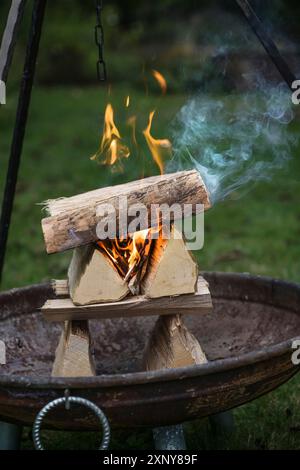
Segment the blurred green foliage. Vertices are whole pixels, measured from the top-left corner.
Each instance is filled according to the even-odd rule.
[[[158,68],[167,75],[170,91],[181,91],[187,88],[205,88],[209,82],[211,89],[227,89],[234,88],[233,78],[242,76],[244,70],[236,56],[237,52],[244,61],[246,53],[261,51],[257,46],[257,41],[242,17],[238,8],[233,1],[207,0],[198,1],[192,0],[167,0],[152,2],[132,0],[104,0],[103,22],[105,33],[105,55],[110,83],[128,82],[141,89],[144,85],[143,77],[149,68]],[[50,86],[61,84],[89,85],[96,83],[96,69],[97,51],[94,41],[94,26],[96,21],[94,1],[70,0],[61,1],[51,0],[47,7],[37,71],[37,83]],[[268,28],[283,27],[284,32],[291,33],[293,39],[298,34],[298,20],[300,16],[299,2],[291,1],[267,1],[255,3]],[[33,2],[28,0],[9,81],[11,89],[17,86],[21,71],[31,13],[31,6]],[[0,3],[0,32],[4,28],[10,1]],[[224,80],[225,68],[229,70]],[[227,57],[230,52],[230,64]]]
[[[111,174],[110,170],[89,160],[97,147],[100,133],[102,104],[107,98],[105,88],[58,87],[49,89],[38,87],[33,94],[29,124],[25,141],[12,220],[2,287],[6,289],[66,276],[71,253],[62,253],[50,256],[46,254],[40,225],[41,207],[36,204],[51,197],[66,196],[136,177],[139,170],[135,161],[129,158],[122,174]],[[299,281],[300,277],[299,249],[300,225],[300,164],[299,147],[295,151],[295,158],[284,172],[278,172],[269,183],[260,183],[249,193],[241,198],[239,192],[206,213],[205,222],[205,247],[196,254],[201,269],[211,270],[248,272]],[[299,425],[300,421],[299,391],[300,381],[299,373],[293,380],[268,395],[235,410],[236,433],[221,442],[210,434],[208,419],[186,424],[188,449],[300,449]],[[96,433],[68,433],[43,431],[43,439],[48,449],[96,449],[99,437]],[[149,449],[153,446],[151,430],[113,430],[112,450]],[[0,122],[1,136],[0,143],[1,169],[6,167],[17,98],[13,93],[6,107],[1,107]],[[185,100],[183,94],[165,96],[162,112],[158,114],[156,130],[163,134],[170,115],[174,114]],[[115,90],[114,99],[116,105],[122,102],[128,91],[144,110],[141,118],[145,120],[146,110],[151,108],[153,97],[121,86]],[[22,447],[28,449],[34,448],[27,428],[23,434]],[[300,133],[299,115],[292,125],[292,132]],[[126,109],[119,105],[118,120],[123,123]],[[149,158],[147,174],[155,173],[156,169]],[[0,170],[0,187],[3,187],[5,172]],[[231,96],[230,101],[243,99],[243,94]]]
[[[46,199],[71,195],[98,187],[138,178],[142,171],[146,176],[158,172],[150,157],[144,162],[129,157],[122,174],[112,174],[108,169],[88,160],[98,147],[102,124],[103,104],[108,100],[106,88],[95,86],[97,52],[94,40],[95,13],[93,0],[50,0],[48,5],[37,70],[36,88],[33,94],[29,121],[24,146],[10,233],[2,289],[11,288],[55,278],[65,278],[70,258],[70,252],[47,257],[40,227],[41,207],[36,204]],[[118,111],[116,118],[121,127],[127,116],[123,105],[125,96],[130,93],[132,105],[139,117],[141,129],[145,124],[149,110],[160,104],[153,135],[163,136],[168,123],[186,99],[186,88],[229,90],[235,87],[234,76],[242,76],[245,52],[240,52],[243,47],[256,49],[257,43],[243,41],[245,26],[233,1],[164,0],[153,2],[134,0],[104,1],[105,53],[112,90],[111,98]],[[205,221],[205,247],[197,255],[201,270],[244,271],[299,281],[300,193],[299,189],[300,159],[295,158],[286,170],[276,174],[271,182],[258,184],[253,191],[242,198],[238,192],[208,212]],[[187,439],[189,448],[269,449],[300,448],[299,376],[272,394],[236,409],[237,432],[223,444],[209,438],[207,419],[187,425]],[[8,103],[0,112],[0,154],[1,158],[0,187],[3,188],[17,101],[17,88],[21,76],[30,18],[30,8],[26,8],[8,84]],[[297,38],[300,2],[266,0],[256,3],[269,28],[281,24],[285,31]],[[151,448],[151,430],[135,432],[114,431],[112,449]],[[46,447],[63,448],[70,446],[78,448],[95,448],[97,435],[73,436],[49,433],[45,437]],[[169,92],[161,103],[159,88],[148,78],[151,67],[158,68],[165,74],[169,84]],[[4,27],[10,0],[0,2],[0,31]],[[238,52],[229,65],[226,54],[226,47]],[[292,132],[300,134],[299,114],[292,125]],[[32,443],[24,433],[23,448],[32,448]],[[230,95],[230,101],[242,99],[242,94]],[[208,6],[214,13],[207,14]],[[224,78],[225,67],[228,72]]]

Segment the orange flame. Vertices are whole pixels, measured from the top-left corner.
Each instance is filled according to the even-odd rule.
[[[106,107],[104,119],[104,123],[103,134],[101,144],[99,149],[95,155],[90,159],[97,160],[107,165],[113,165],[121,158],[128,158],[130,154],[129,148],[124,144],[122,143],[122,139],[119,131],[115,124],[114,119],[114,113],[112,105],[109,102]]]
[[[127,121],[127,125],[131,127],[131,149],[125,145],[118,129],[114,121],[114,111],[112,105],[108,103],[105,110],[103,134],[100,147],[96,153],[91,159],[99,161],[101,163],[112,166],[117,169],[123,170],[121,159],[129,157],[132,149],[138,157],[144,154],[139,151],[136,133],[137,129],[136,120],[136,116],[131,116]],[[167,139],[155,139],[151,134],[152,123],[155,111],[150,111],[148,124],[143,133],[153,159],[157,165],[161,174],[164,172],[164,160],[171,156],[172,148],[171,142]],[[153,69],[152,74],[155,79],[158,83],[161,89],[164,95],[167,89],[167,82],[161,73]],[[127,95],[124,102],[126,108],[130,107],[130,95]]]
[[[154,69],[152,71],[153,78],[154,77],[158,83],[161,89],[162,93],[162,94],[166,94],[167,88],[167,84],[166,80],[160,72]]]
[[[171,142],[167,139],[156,139],[152,137],[151,132],[151,128],[154,115],[156,111],[151,111],[149,115],[149,119],[148,124],[146,128],[143,132],[150,151],[152,156],[154,160],[158,166],[161,174],[165,173],[164,172],[164,161],[165,157],[170,156],[172,151],[172,146]]]
[[[144,229],[146,230],[139,231],[134,233],[132,237],[132,249],[129,258],[128,263],[130,268],[141,260],[141,254],[140,254],[142,247],[143,247],[150,232],[150,229]]]
[[[143,230],[134,233],[125,238],[119,237],[112,240],[97,241],[96,245],[111,261],[119,273],[129,285],[132,292],[137,288],[147,269],[147,263],[153,240],[153,234],[157,232],[161,235],[161,224],[158,212],[156,226]],[[99,161],[107,165],[115,165],[119,163],[122,158],[128,158],[130,154],[130,150],[123,142],[123,140],[114,120],[114,111],[112,105],[108,103],[105,110],[103,133],[99,149],[92,158]],[[155,111],[150,111],[148,124],[143,133],[153,159],[159,168],[161,175],[164,170],[164,158],[171,155],[172,145],[168,139],[155,139],[151,134],[151,128]],[[127,118],[126,124],[131,128],[131,141],[132,149],[136,149],[138,156],[139,152],[137,138],[137,117],[133,115]],[[152,75],[157,81],[164,95],[167,89],[167,84],[165,79],[160,72],[156,70],[152,70]],[[130,105],[130,97],[129,95],[124,99],[124,104],[127,109]]]
[[[125,239],[117,238],[113,240],[107,240],[103,241],[99,240],[96,242],[98,247],[108,255],[109,259],[112,261],[122,277],[127,281],[137,274],[141,266],[146,259],[150,250],[151,242],[151,229],[140,230],[136,232],[131,236],[129,236]]]

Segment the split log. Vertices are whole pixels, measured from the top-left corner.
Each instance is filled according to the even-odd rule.
[[[64,329],[61,335],[58,347],[57,348],[51,376],[72,377],[82,377],[95,375],[95,368],[94,363],[90,349],[90,336],[88,322],[84,321],[67,321],[64,325]]]
[[[60,298],[47,300],[41,309],[46,320],[51,321],[78,320],[96,319],[154,315],[160,314],[165,315],[180,313],[195,314],[209,313],[212,309],[212,302],[207,282],[200,276],[198,280],[196,293],[150,299],[142,295],[129,297],[117,302],[78,306],[74,304],[70,298]],[[62,286],[60,283],[60,291],[62,294]],[[67,281],[65,290],[67,291]]]
[[[162,239],[161,237],[153,241],[154,245],[152,253],[147,266],[147,273],[144,278],[141,285],[141,291],[146,297],[153,298],[191,293],[195,292],[197,287],[198,273],[198,267],[190,251],[187,249],[182,234],[173,226],[171,230],[170,239]]]
[[[59,252],[90,243],[97,240],[96,225],[108,215],[99,214],[99,207],[109,203],[116,213],[117,235],[120,227],[120,214],[127,214],[127,210],[122,206],[122,202],[126,196],[128,208],[135,204],[142,204],[147,208],[147,213],[141,221],[140,230],[147,228],[151,225],[151,205],[156,204],[160,205],[165,204],[169,206],[178,203],[182,208],[184,204],[191,204],[190,213],[185,213],[185,217],[203,210],[198,205],[202,204],[205,210],[210,207],[208,192],[198,171],[192,170],[146,178],[141,180],[135,181],[129,183],[100,189],[68,198],[62,198],[45,202],[50,216],[42,220],[42,226],[47,253]],[[171,214],[171,218],[182,217],[177,213]]]
[[[69,296],[69,287],[68,280],[64,279],[65,280],[52,280],[51,282],[51,286],[55,295],[56,298],[68,298]]]
[[[197,339],[189,331],[184,324],[181,315],[177,314],[178,315],[160,316],[158,319],[152,331],[145,351],[143,360],[144,364],[144,369],[149,370],[167,369],[172,368],[184,367],[192,365],[206,363],[207,359]]]
[[[92,244],[75,249],[68,273],[70,297],[75,305],[85,305],[122,300],[130,291],[135,294],[139,294],[140,284],[142,279],[141,291],[146,297],[153,298],[191,293],[196,291],[198,276],[198,267],[192,255],[187,249],[181,233],[173,226],[171,230],[170,239],[165,240],[161,238],[151,241],[154,245],[151,256],[146,257],[143,267],[147,273],[144,277],[144,269],[140,268],[132,280],[127,281],[127,276],[122,276],[110,257]]]
[[[82,305],[93,304],[103,302],[117,301],[122,299],[130,292],[127,284],[117,271],[109,257],[104,254],[92,244],[83,247],[79,247],[74,250],[72,259],[68,273],[68,280],[70,295],[75,305]]]
[[[69,296],[69,290],[68,281],[64,279],[65,280],[52,280],[51,282],[51,286],[54,293],[57,298],[68,298]]]

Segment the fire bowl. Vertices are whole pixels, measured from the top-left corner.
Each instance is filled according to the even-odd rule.
[[[69,389],[71,395],[87,398],[102,408],[112,425],[118,427],[153,426],[172,424],[203,417],[241,405],[274,389],[292,377],[299,369],[291,360],[293,339],[300,336],[300,285],[273,279],[242,274],[203,273],[210,285],[214,306],[213,314],[186,316],[186,324],[200,342],[209,360],[207,364],[177,369],[146,372],[141,371],[141,360],[145,344],[156,317],[150,317],[91,321],[92,342],[97,366],[97,376],[85,378],[51,378],[51,371],[55,350],[61,330],[61,325],[47,322],[43,319],[39,309],[48,297],[55,297],[50,284],[35,285],[0,293],[0,339],[6,343],[6,365],[0,365],[0,420],[30,425],[40,409],[50,401],[64,395],[65,389]],[[47,416],[45,427],[58,429],[95,430],[98,422],[84,409],[74,406],[68,412],[62,407],[56,409]]]

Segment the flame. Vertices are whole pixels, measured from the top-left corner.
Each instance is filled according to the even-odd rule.
[[[105,110],[103,133],[100,146],[97,152],[91,159],[106,165],[112,166],[116,169],[123,170],[122,158],[128,158],[132,152],[138,159],[141,155],[144,159],[144,153],[139,151],[137,135],[137,116],[132,116],[128,118],[126,124],[131,128],[130,149],[124,142],[114,120],[114,111],[112,105],[108,103]],[[157,165],[161,174],[164,172],[164,160],[171,157],[172,149],[171,142],[167,139],[155,139],[151,134],[151,128],[155,111],[151,111],[149,115],[148,126],[142,131],[153,159]],[[167,84],[166,80],[161,73],[153,68],[152,74],[159,85],[163,94],[165,94],[167,89]],[[127,109],[130,105],[130,97],[128,94],[123,102]]]
[[[141,259],[141,252],[146,242],[147,238],[150,233],[150,229],[144,229],[146,230],[139,231],[134,233],[132,237],[132,249],[128,261],[129,269],[136,265]]]
[[[151,111],[149,115],[149,119],[148,124],[146,128],[143,132],[150,151],[152,156],[154,160],[158,166],[161,174],[165,173],[164,172],[164,160],[165,156],[171,156],[172,146],[171,142],[167,139],[156,139],[152,137],[151,132],[151,128],[154,115],[156,111]]]
[[[130,154],[129,148],[123,143],[120,133],[114,122],[114,113],[112,105],[109,102],[106,107],[104,119],[104,123],[103,134],[99,150],[97,152],[91,159],[101,161],[99,162],[108,165],[114,165],[119,159],[124,158],[128,158]]]
[[[157,211],[157,222],[155,226],[147,229],[138,231],[126,237],[118,237],[112,240],[97,240],[96,246],[113,264],[116,269],[128,285],[132,293],[139,293],[139,288],[140,282],[146,272],[148,260],[153,241],[153,234],[158,232],[161,237],[161,225],[159,213]],[[103,133],[99,149],[92,158],[104,164],[116,167],[120,163],[122,158],[128,158],[131,152],[123,140],[119,130],[116,125],[114,119],[114,110],[110,102],[105,109]],[[154,110],[149,113],[148,124],[143,133],[153,159],[159,168],[160,173],[163,174],[164,170],[164,159],[171,155],[172,149],[171,142],[167,139],[155,139],[151,134],[151,130],[155,112]],[[144,154],[139,151],[137,133],[137,115],[130,116],[127,110],[125,114],[127,118],[126,125],[130,127],[131,133],[130,144],[134,154],[138,156]],[[158,83],[164,95],[167,90],[167,84],[165,79],[160,72],[156,70],[152,70],[152,75]],[[130,105],[130,96],[128,95],[124,100],[124,104],[127,109]],[[109,96],[111,92],[111,87],[109,87]]]
[[[143,230],[138,231],[124,239],[118,238],[111,240],[109,239],[104,241],[98,240],[96,243],[97,247],[106,254],[113,263],[126,282],[137,274],[142,265],[146,261],[151,245],[151,228]]]
[[[154,69],[153,68],[152,73],[153,77],[155,78],[159,85],[161,89],[163,95],[166,94],[167,88],[167,84],[166,80],[160,72]]]

